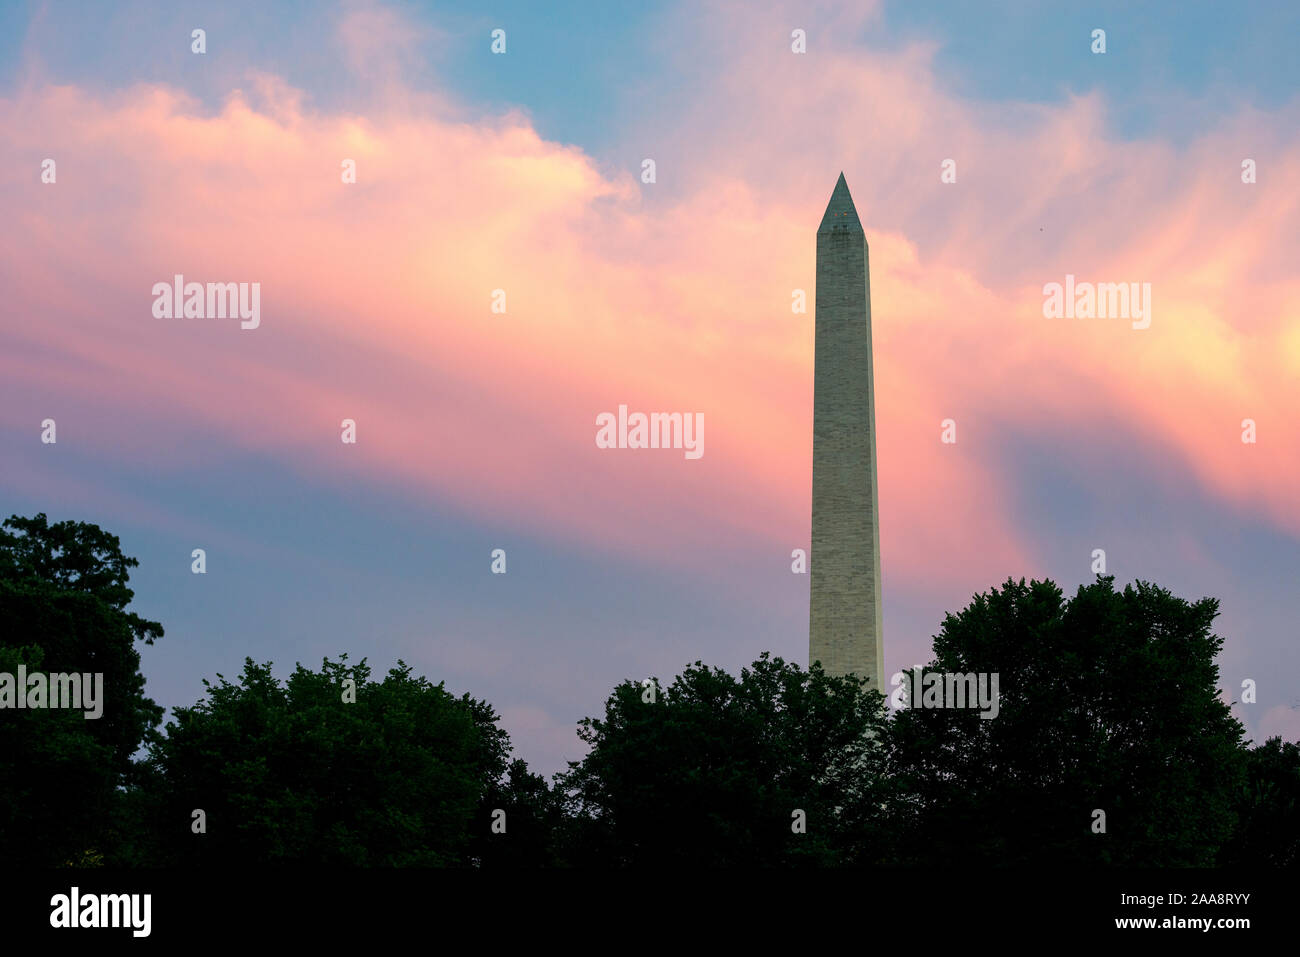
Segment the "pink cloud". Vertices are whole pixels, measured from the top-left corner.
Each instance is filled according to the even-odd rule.
[[[1279,705],[1269,709],[1261,716],[1258,733],[1255,737],[1256,742],[1261,743],[1271,737],[1277,736],[1288,742],[1300,742],[1300,706]]]
[[[375,62],[367,31],[396,29],[390,13],[362,7],[340,25],[359,70],[374,81],[375,105],[364,115],[323,112],[277,77],[256,75],[212,114],[173,89],[144,85],[113,95],[40,84],[0,102],[0,197],[14,229],[0,237],[0,268],[20,317],[4,326],[0,371],[32,395],[65,394],[105,457],[136,435],[199,428],[222,442],[279,456],[316,481],[386,480],[484,516],[662,562],[695,561],[718,543],[782,554],[807,543],[811,450],[812,316],[791,314],[791,290],[813,291],[813,232],[837,172],[845,168],[870,238],[885,561],[892,575],[974,585],[1036,570],[1036,546],[1017,526],[996,438],[1007,427],[1075,429],[1102,421],[1169,456],[1165,482],[1193,477],[1213,494],[1300,532],[1300,436],[1287,417],[1300,401],[1300,286],[1295,216],[1300,174],[1294,107],[1277,117],[1247,111],[1186,149],[1109,138],[1099,97],[1078,97],[1058,106],[991,106],[963,101],[937,86],[926,46],[870,55],[839,40],[872,18],[810,32],[809,55],[790,54],[784,20],[737,19],[718,83],[657,127],[664,188],[650,203],[633,169],[611,170],[576,148],[543,140],[522,113],[472,117],[442,96],[416,96]],[[178,272],[198,281],[260,281],[263,327],[152,318],[150,287]],[[705,413],[705,457],[597,450],[594,417],[623,403],[635,410]],[[1071,273],[1085,280],[1151,282],[1156,315],[1140,332],[1121,320],[1043,319],[1041,286]],[[0,408],[6,427],[29,430],[39,403]],[[1262,158],[1261,183],[1242,186],[1236,172],[1242,154]],[[156,468],[182,468],[185,458],[161,445],[146,454]],[[58,185],[40,185],[37,164],[47,155],[59,160]],[[342,418],[358,421],[358,446],[338,442]],[[1240,443],[1241,418],[1258,420],[1259,444]],[[939,443],[944,418],[958,421],[958,445]],[[956,158],[958,183],[940,184],[939,163]],[[357,184],[339,181],[344,158],[356,160]],[[506,290],[507,314],[489,311],[494,289]]]

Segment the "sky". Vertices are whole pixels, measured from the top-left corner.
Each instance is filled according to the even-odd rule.
[[[575,728],[623,678],[671,677],[696,660],[735,671],[765,651],[807,663],[808,578],[791,567],[810,534],[815,229],[843,170],[870,245],[886,673],[926,661],[943,616],[1010,578],[1052,578],[1069,593],[1092,578],[1097,548],[1119,583],[1153,581],[1186,598],[1218,597],[1224,699],[1255,680],[1258,702],[1233,705],[1252,737],[1300,738],[1300,650],[1295,629],[1300,559],[1300,66],[1290,50],[1300,22],[1295,3],[1119,3],[815,3],[125,3],[0,3],[0,512],[96,522],[139,559],[133,609],[167,629],[142,655],[148,693],[166,707],[194,704],[215,674],[237,675],[246,656],[288,671],[344,652],[382,672],[401,659],[432,679],[495,704],[520,756],[548,775],[584,753]],[[619,408],[704,415],[703,454],[596,447],[596,416]],[[261,322],[156,317],[154,285],[179,273],[194,282],[258,282]],[[1045,285],[1081,282],[1150,284],[1150,321],[1045,316]],[[191,573],[193,549],[206,551],[206,574]]]

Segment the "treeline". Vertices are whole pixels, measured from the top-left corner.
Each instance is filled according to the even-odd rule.
[[[602,716],[579,722],[589,753],[549,781],[511,758],[511,743],[492,705],[432,683],[402,663],[381,677],[344,656],[278,680],[268,665],[248,661],[234,682],[218,675],[201,700],[162,725],[162,709],[145,695],[137,646],[163,637],[163,626],[130,612],[129,568],[116,537],[86,523],[48,521],[11,517],[0,529],[0,702],[5,673],[104,673],[103,717],[87,721],[80,710],[4,707],[0,712],[0,861],[13,866],[220,866],[275,865],[470,867],[997,866],[1033,865],[1294,867],[1300,859],[1300,748],[1276,738],[1252,749],[1218,692],[1216,600],[1189,602],[1143,582],[1119,590],[1104,576],[1067,599],[1053,582],[1006,582],[943,620],[926,673],[999,675],[997,713],[953,706],[948,688],[892,714],[884,698],[857,683],[764,655],[737,676],[696,663],[669,682],[628,681],[611,690]]]

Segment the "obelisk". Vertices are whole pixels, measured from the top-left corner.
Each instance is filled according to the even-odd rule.
[[[842,172],[816,234],[816,263],[813,479],[810,567],[810,664],[818,660],[831,675],[857,674],[871,688],[884,693],[878,503],[868,255],[864,232]]]

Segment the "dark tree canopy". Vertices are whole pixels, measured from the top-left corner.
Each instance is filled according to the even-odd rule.
[[[88,730],[90,724],[80,711],[57,709],[26,709],[0,711],[0,860],[9,866],[54,866],[99,856],[110,841],[107,827],[115,815],[117,778],[111,748]],[[0,647],[0,672],[16,673],[20,662],[33,671],[44,670],[43,650],[35,645],[15,648]]]
[[[0,524],[0,671],[104,673],[103,718],[89,721],[76,709],[6,709],[0,713],[0,860],[11,865],[309,864],[342,866],[687,867],[889,864],[968,868],[972,865],[1300,866],[1300,746],[1274,738],[1251,750],[1219,691],[1215,599],[1190,602],[1142,581],[1118,591],[1107,576],[1067,597],[1051,581],[1008,581],[944,618],[927,672],[998,675],[997,717],[981,718],[979,708],[911,708],[886,717],[883,698],[851,678],[833,678],[765,654],[737,676],[696,662],[666,686],[627,681],[614,688],[600,717],[579,722],[589,753],[549,784],[519,760],[509,762],[510,743],[491,704],[431,683],[401,662],[377,682],[365,661],[325,660],[318,672],[298,666],[284,682],[250,659],[235,683],[221,677],[158,733],[162,710],[145,695],[137,644],[163,636],[162,626],[130,612],[129,559],[116,537],[83,522],[49,523],[44,514]],[[194,811],[202,809],[207,833],[194,833]]]
[[[90,524],[71,522],[48,523],[44,513],[30,519],[13,516],[0,527],[0,670],[15,675],[20,664],[30,672],[103,674],[102,717],[87,721],[82,711],[51,709],[5,711],[0,719],[0,857],[15,862],[59,863],[98,856],[114,841],[118,786],[129,783],[136,768],[131,758],[156,731],[163,710],[146,696],[136,639],[149,643],[163,634],[162,626],[125,610],[133,595],[127,586],[128,570],[138,562],[121,554],[119,539]]]
[[[584,718],[579,735],[592,746],[588,755],[557,780],[570,797],[575,818],[575,862],[617,866],[743,866],[829,864],[849,858],[864,838],[879,789],[877,738],[882,724],[883,698],[849,678],[830,678],[817,665],[810,671],[765,654],[737,677],[697,662],[661,690],[629,681],[618,686],[606,703],[604,719]],[[796,810],[803,812],[807,833],[794,833]]]
[[[1300,745],[1273,737],[1248,752],[1246,778],[1237,797],[1238,829],[1223,850],[1218,863],[1229,866],[1300,867]]]
[[[349,667],[344,654],[337,662],[326,659],[318,672],[298,666],[285,683],[274,678],[270,666],[247,661],[237,684],[221,679],[195,707],[176,709],[165,740],[154,747],[153,763],[162,784],[156,827],[166,834],[162,854],[168,862],[191,864],[319,864],[345,866],[445,866],[469,863],[472,835],[490,826],[480,807],[485,792],[505,771],[508,741],[490,707],[467,696],[459,699],[399,662],[382,681],[373,681],[365,661]],[[205,811],[207,833],[192,833],[192,811]],[[344,702],[347,680],[355,681],[355,702]]]
[[[135,595],[128,585],[130,568],[138,567],[138,560],[122,554],[119,538],[93,524],[65,521],[50,525],[45,514],[41,513],[30,519],[13,515],[0,526],[0,581],[43,583],[64,592],[86,593],[102,601],[108,608],[120,613],[135,637],[150,644],[164,633],[161,623],[146,620],[125,609]]]
[[[910,708],[897,713],[889,734],[894,781],[909,798],[899,806],[898,824],[917,863],[1085,863],[1163,866],[1209,865],[1234,825],[1233,803],[1243,774],[1243,730],[1219,696],[1216,657],[1222,642],[1211,630],[1218,603],[1211,598],[1189,603],[1161,588],[1139,582],[1116,592],[1111,577],[1102,577],[1067,600],[1053,582],[1013,582],[976,597],[965,610],[945,618],[929,668],[943,672],[997,672],[1000,677],[1000,714],[983,720],[975,710]],[[1094,810],[1105,811],[1105,834],[1093,833]]]
[[[482,803],[482,819],[489,820],[496,810],[504,813],[504,833],[478,828],[474,834],[474,861],[484,868],[531,868],[559,866],[566,862],[564,840],[566,836],[564,796],[559,790],[551,787],[543,776],[531,773],[522,759],[515,759],[509,765],[505,777],[489,788]]]

